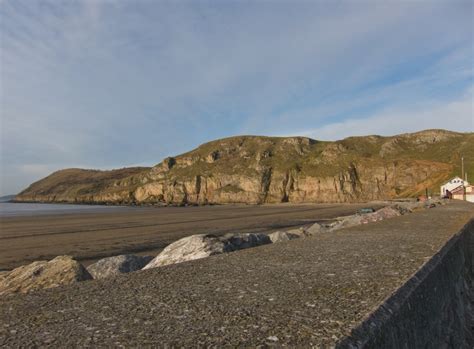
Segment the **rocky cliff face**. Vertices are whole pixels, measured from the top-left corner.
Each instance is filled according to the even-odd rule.
[[[125,203],[202,204],[242,203],[317,202],[348,202],[411,196],[424,192],[425,188],[437,190],[440,183],[459,171],[461,154],[465,157],[468,172],[474,172],[474,133],[457,133],[440,130],[430,130],[417,133],[388,137],[373,136],[349,138],[334,142],[324,142],[302,137],[275,137],[241,136],[209,142],[185,154],[167,158],[153,168],[138,168],[109,171],[98,171],[71,169],[57,172],[33,184],[15,198],[19,201]]]

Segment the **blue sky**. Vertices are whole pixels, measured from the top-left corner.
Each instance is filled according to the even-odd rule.
[[[325,140],[339,139],[347,136],[373,134],[389,135],[431,128],[473,132],[474,66],[473,1],[228,1],[86,0],[82,1],[0,0],[1,154],[1,195],[15,193],[52,171],[67,167],[78,167],[107,169],[135,165],[154,165],[166,156],[181,153],[209,140],[239,134],[278,135],[302,135]]]

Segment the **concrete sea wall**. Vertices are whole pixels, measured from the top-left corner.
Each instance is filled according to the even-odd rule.
[[[338,344],[337,348],[474,348],[474,222],[472,218],[458,234],[454,235],[440,251],[435,255],[400,288],[390,297],[362,323],[352,331],[351,335]]]

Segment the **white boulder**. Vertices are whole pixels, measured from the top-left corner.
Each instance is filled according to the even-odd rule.
[[[143,268],[143,270],[177,263],[204,258],[213,255],[223,253],[225,252],[225,244],[217,237],[212,235],[198,234],[199,235],[194,235],[183,238],[167,246],[162,252]]]
[[[212,235],[200,234],[186,237],[179,240],[169,245],[155,258],[143,268],[143,270],[152,268],[204,258],[213,255],[244,249],[261,245],[271,243],[270,238],[264,234],[238,234],[234,235],[230,234],[220,237]]]

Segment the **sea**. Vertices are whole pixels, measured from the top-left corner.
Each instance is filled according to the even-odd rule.
[[[89,212],[122,209],[126,207],[115,206],[95,205],[85,205],[63,204],[33,203],[22,203],[4,202],[0,202],[0,217],[23,216],[32,216],[50,214],[80,213],[85,212]]]

